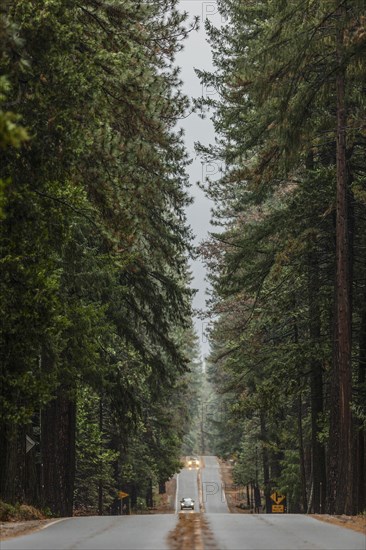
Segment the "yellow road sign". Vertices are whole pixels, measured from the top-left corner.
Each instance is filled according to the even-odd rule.
[[[272,506],[272,513],[284,513],[284,505],[280,505],[274,504]]]
[[[122,499],[129,496],[130,495],[122,491],[120,491],[118,492],[118,496],[121,500]]]
[[[276,491],[271,495],[271,499],[278,505],[286,499],[286,496],[281,494]]]

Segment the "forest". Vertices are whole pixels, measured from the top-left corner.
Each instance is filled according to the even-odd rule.
[[[198,347],[192,326],[190,276],[187,260],[192,253],[191,232],[186,221],[185,207],[190,201],[186,168],[189,161],[177,123],[190,102],[181,91],[179,72],[172,62],[186,36],[197,24],[186,25],[186,15],[176,9],[177,0],[159,0],[155,2],[88,0],[11,0],[1,2],[0,45],[0,174],[1,249],[0,276],[1,313],[1,358],[0,495],[6,503],[28,503],[57,516],[71,516],[75,509],[90,513],[112,513],[119,490],[129,494],[131,507],[152,506],[152,486],[161,487],[179,469],[182,440],[191,420]]]
[[[204,115],[212,117],[217,137],[213,145],[196,144],[203,160],[224,165],[220,178],[207,178],[203,186],[215,205],[213,216],[217,229],[200,248],[210,273],[211,354],[208,375],[217,396],[216,413],[211,419],[211,443],[217,455],[235,457],[235,482],[260,486],[267,499],[274,488],[287,495],[288,512],[353,514],[365,511],[366,331],[366,2],[354,0],[260,1],[219,0],[223,23],[221,29],[205,22],[213,53],[215,71],[196,71],[205,86],[217,92],[196,102]]]
[[[286,494],[288,512],[343,514],[363,513],[366,503],[366,0],[218,0],[222,26],[203,21],[212,48],[214,71],[196,70],[198,79],[216,93],[195,100],[195,112],[212,118],[217,139],[211,145],[195,143],[202,162],[218,162],[224,167],[219,178],[208,178],[200,184],[214,205],[212,216],[216,228],[196,251],[185,211],[192,201],[187,167],[191,162],[178,121],[191,112],[191,99],[184,94],[176,57],[189,33],[197,30],[198,20],[189,21],[180,0],[2,0],[0,7],[0,283],[1,344],[0,500],[8,504],[27,503],[53,516],[118,513],[118,492],[128,493],[131,509],[153,507],[153,487],[163,493],[165,483],[181,468],[181,454],[205,452],[233,460],[235,483],[256,488],[268,499],[273,489]],[[208,304],[211,351],[203,373],[193,321],[193,294],[189,262],[199,252],[207,266],[210,289]]]

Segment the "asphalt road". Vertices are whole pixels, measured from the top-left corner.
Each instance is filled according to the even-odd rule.
[[[205,467],[201,472],[203,501],[207,518],[218,548],[222,550],[354,550],[366,550],[366,539],[362,534],[317,520],[305,515],[286,514],[282,515],[256,514],[230,514],[227,506],[224,489],[221,479],[219,464],[215,456],[204,456]]]
[[[219,464],[215,456],[205,456],[204,461],[205,467],[201,470],[202,490],[202,497],[204,508],[207,513],[228,513],[229,511],[226,500],[224,489],[221,478]]]
[[[187,469],[189,468],[184,468],[177,476],[177,483],[176,506],[176,511],[179,512],[180,510],[179,501],[183,498],[192,498],[195,502],[195,512],[199,512],[200,509],[199,504],[198,481],[198,468]],[[184,510],[185,514],[191,512],[191,510]]]
[[[207,517],[219,550],[364,550],[366,546],[366,540],[364,535],[351,530],[317,520],[305,515],[291,514],[278,515],[260,514],[208,514]]]
[[[205,467],[200,470],[202,482],[202,496],[207,519],[216,544],[214,550],[366,550],[366,537],[360,533],[316,520],[306,515],[229,514],[222,486],[218,462],[215,457],[204,456]],[[41,531],[11,539],[0,541],[1,550],[157,550],[168,550],[167,538],[178,522],[176,514],[80,517],[58,520]],[[177,478],[177,489],[176,504],[182,497],[192,497],[196,503],[195,511],[199,512],[198,469],[182,469]],[[211,541],[206,550],[213,548]],[[179,504],[175,510],[179,512]],[[190,514],[191,510],[183,513]]]
[[[166,540],[169,532],[175,527],[177,517],[173,514],[155,515],[113,516],[78,517],[66,519],[51,525],[47,528],[29,535],[14,538],[0,543],[1,550],[111,550],[163,550],[168,549]]]

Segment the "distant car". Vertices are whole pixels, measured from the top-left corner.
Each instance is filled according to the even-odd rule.
[[[182,510],[186,509],[190,509],[194,510],[195,502],[192,498],[182,498],[180,502],[180,509]]]
[[[191,467],[199,467],[199,465],[200,463],[198,458],[194,457],[190,457],[188,461],[188,466]]]

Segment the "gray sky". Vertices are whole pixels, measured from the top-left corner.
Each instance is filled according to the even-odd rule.
[[[204,180],[209,175],[212,179],[218,177],[219,167],[216,163],[202,164],[200,158],[195,155],[193,143],[199,141],[206,145],[214,143],[214,133],[213,126],[209,118],[201,120],[197,114],[193,114],[186,119],[179,122],[179,127],[183,127],[185,131],[185,141],[187,149],[193,161],[189,168],[190,181],[192,186],[190,191],[194,198],[194,204],[187,209],[188,221],[195,235],[195,245],[206,239],[208,232],[213,229],[210,223],[212,203],[197,186],[196,182]],[[181,68],[181,76],[184,83],[183,90],[189,97],[199,97],[212,94],[214,90],[204,89],[194,71],[195,68],[209,70],[213,68],[210,46],[207,41],[203,22],[207,17],[216,27],[220,26],[221,20],[215,0],[180,0],[180,11],[185,11],[189,13],[189,22],[196,16],[200,16],[200,30],[191,33],[185,42],[184,50],[177,57],[176,62]],[[198,290],[193,304],[195,309],[205,309],[206,289],[208,284],[205,280],[206,272],[204,266],[200,260],[196,260],[190,264],[194,279],[191,285]],[[203,356],[208,355],[209,349],[208,342],[204,335],[206,322],[195,317],[196,330],[201,342],[201,348]]]

